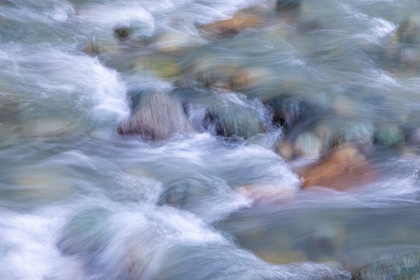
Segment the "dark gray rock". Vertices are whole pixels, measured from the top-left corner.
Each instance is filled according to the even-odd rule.
[[[299,9],[301,7],[302,1],[300,0],[277,0],[276,6],[276,10],[280,12],[283,11],[291,11]]]
[[[133,29],[129,27],[118,27],[114,29],[114,33],[117,38],[123,41],[128,39],[133,33]]]
[[[288,95],[282,95],[275,98],[268,102],[268,106],[272,108],[273,114],[273,122],[282,125],[286,130],[291,128],[298,122],[306,118],[307,117],[316,115],[322,108],[319,108],[309,100],[305,98],[300,96]]]

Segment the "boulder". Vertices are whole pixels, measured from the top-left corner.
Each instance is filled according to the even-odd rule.
[[[361,268],[355,270],[352,274],[352,280],[386,280],[405,279],[409,280],[413,279],[420,279],[420,251],[410,251],[407,252],[391,255],[384,256],[376,260],[370,264]]]
[[[359,187],[372,181],[377,177],[377,173],[374,168],[370,166],[365,156],[360,152],[358,148],[352,145],[343,145],[331,151],[320,160],[322,161],[310,166],[299,173],[303,181],[302,188],[304,189],[313,186],[321,186],[343,191],[344,190],[348,190],[355,187]]]
[[[181,103],[175,96],[169,93],[157,91],[140,95],[139,103],[134,110],[131,117],[118,128],[119,135],[139,135],[148,140],[165,140],[175,134],[185,133],[191,131],[191,128]]]

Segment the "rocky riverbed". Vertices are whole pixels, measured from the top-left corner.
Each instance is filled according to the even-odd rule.
[[[420,3],[415,0],[228,0],[45,0],[34,1],[0,0],[0,230],[0,279],[68,280],[201,279],[342,279],[365,280],[420,279],[419,229],[420,111]]]

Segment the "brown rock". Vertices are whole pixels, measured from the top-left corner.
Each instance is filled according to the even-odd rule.
[[[300,251],[291,251],[283,252],[267,250],[262,250],[264,251],[259,251],[255,253],[261,258],[267,262],[279,264],[285,264],[303,262],[307,261],[308,259],[304,252]]]
[[[257,186],[255,185],[245,185],[236,189],[237,193],[249,199],[252,199],[254,204],[257,204],[269,202],[288,202],[294,200],[294,190],[292,187],[272,185]]]
[[[202,26],[203,32],[204,30],[205,35],[212,36],[218,36],[235,35],[247,28],[253,28],[258,27],[261,23],[260,19],[257,16],[241,13],[236,14],[230,19],[208,24]]]
[[[335,149],[328,154],[318,163],[309,167],[300,174],[300,175],[303,180],[302,188],[304,189],[312,186],[321,186],[339,190],[348,190],[355,187],[359,187],[373,181],[378,175],[377,171],[368,163],[366,157],[355,146],[349,145],[344,145]]]

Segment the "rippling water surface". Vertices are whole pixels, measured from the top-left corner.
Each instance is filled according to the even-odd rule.
[[[420,157],[420,98],[420,2],[413,0],[304,0],[297,10],[275,11],[275,1],[224,0],[0,0],[0,279],[178,279],[351,279],[352,271],[384,255],[420,249],[418,196]],[[343,178],[350,192],[320,186],[301,190],[300,170],[318,160],[326,151],[347,140],[356,140],[376,176],[356,188],[352,178]],[[137,109],[167,111],[170,119],[163,124],[139,115],[154,126],[168,126],[148,137],[119,134],[122,125]],[[257,18],[259,23],[229,34],[206,34],[204,26],[228,19],[243,9]],[[163,92],[172,98],[165,105],[149,108],[153,98],[153,92]],[[274,121],[277,109],[272,101],[284,97],[282,107],[287,113],[280,123]],[[305,146],[292,155],[280,149],[282,143]]]

